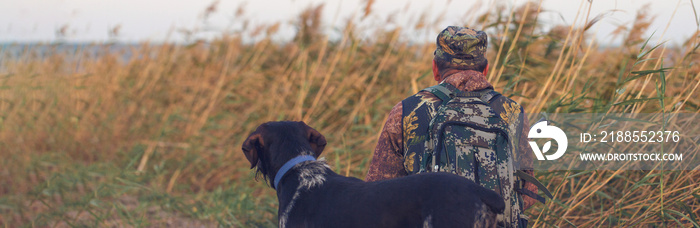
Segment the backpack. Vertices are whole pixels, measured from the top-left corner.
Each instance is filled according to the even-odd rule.
[[[522,108],[513,101],[490,89],[467,92],[459,90],[450,84],[444,83],[422,90],[434,94],[439,100],[429,100],[418,94],[403,100],[404,145],[406,160],[404,165],[408,173],[438,172],[451,172],[467,178],[482,186],[495,191],[505,199],[506,209],[500,221],[509,227],[524,227],[527,221],[521,219],[522,202],[521,177],[524,172],[518,171],[514,164],[514,148],[518,148],[519,138],[516,134],[522,123]],[[536,181],[534,177],[526,179]],[[503,104],[502,107],[495,104]],[[528,191],[529,195],[535,195]]]

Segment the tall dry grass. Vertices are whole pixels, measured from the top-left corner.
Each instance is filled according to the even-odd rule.
[[[406,31],[377,29],[372,40],[357,38],[365,30],[348,21],[343,28],[341,40],[329,40],[321,31],[322,5],[303,12],[296,23],[299,30],[294,41],[279,43],[270,39],[280,24],[224,35],[209,42],[199,41],[187,45],[142,43],[138,45],[98,44],[85,45],[53,44],[23,47],[21,54],[4,53],[0,63],[0,165],[0,223],[6,226],[156,226],[169,225],[276,226],[276,200],[273,191],[255,180],[239,148],[248,133],[263,122],[279,120],[302,120],[322,132],[330,142],[324,154],[337,173],[363,178],[380,129],[390,108],[405,97],[435,83],[429,75],[434,43],[416,44],[402,36]],[[523,105],[528,113],[698,112],[699,58],[695,53],[700,45],[696,35],[682,46],[672,47],[642,37],[652,19],[641,11],[631,29],[620,28],[623,46],[601,48],[588,31],[601,17],[589,14],[587,3],[582,0],[578,26],[564,25],[545,31],[538,20],[542,3],[533,2],[513,8],[494,6],[494,10],[468,20],[464,24],[489,31],[491,72],[488,76],[496,88]],[[537,176],[555,193],[555,199],[527,211],[535,226],[697,226],[700,207],[700,173],[693,171],[572,171],[564,172],[537,172]],[[262,33],[264,38],[252,44],[241,41],[246,32]],[[433,31],[429,21],[419,21],[415,28]],[[363,13],[371,15],[371,0]],[[665,89],[660,92],[657,85],[663,81]]]

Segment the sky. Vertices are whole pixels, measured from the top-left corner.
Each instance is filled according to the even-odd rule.
[[[292,38],[295,30],[290,22],[304,9],[312,5],[325,2],[324,20],[325,30],[330,32],[344,24],[348,18],[354,18],[362,25],[370,27],[375,24],[386,25],[387,18],[393,15],[389,27],[412,27],[421,15],[426,12],[428,18],[435,18],[442,14],[444,19],[432,25],[433,32],[415,34],[412,39],[432,40],[435,34],[448,25],[466,23],[475,13],[484,12],[496,3],[507,5],[507,9],[524,4],[525,0],[454,1],[450,0],[418,1],[376,0],[368,17],[362,17],[366,0],[342,0],[330,1],[308,0],[222,0],[218,3],[217,11],[204,21],[202,12],[215,1],[187,0],[0,0],[0,42],[52,42],[60,38],[56,31],[64,29],[61,39],[71,42],[102,42],[113,40],[124,42],[150,41],[155,42],[171,41],[180,42],[186,40],[185,36],[177,31],[208,28],[213,32],[202,32],[201,38],[211,38],[224,32],[240,29],[246,19],[251,28],[260,25],[268,25],[277,22],[282,23],[276,39],[283,40]],[[546,26],[573,23],[580,8],[590,9],[590,18],[600,14],[608,14],[590,30],[600,42],[612,44],[620,41],[612,39],[611,32],[621,25],[630,27],[639,9],[646,4],[651,4],[649,14],[656,17],[645,37],[655,34],[652,40],[680,44],[694,34],[699,29],[691,0],[560,0],[543,0],[543,12],[538,20]],[[109,31],[119,26],[118,36],[110,36]],[[235,16],[238,8],[244,9],[242,16]],[[579,17],[577,25],[584,24]]]

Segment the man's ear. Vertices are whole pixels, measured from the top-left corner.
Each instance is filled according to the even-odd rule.
[[[258,161],[258,153],[257,148],[262,147],[263,143],[262,135],[260,133],[254,132],[245,140],[242,146],[242,150],[247,158],[251,164],[251,169],[255,167],[257,165]]]
[[[488,62],[482,73],[486,76],[488,73],[489,69],[489,65]]]
[[[307,139],[308,139],[313,151],[316,158],[318,158],[323,151],[327,143],[327,142],[324,136],[320,133],[306,124],[302,121],[301,124],[305,126],[306,130]]]
[[[441,82],[438,67],[437,69],[437,65],[435,59],[433,59],[432,64],[432,70],[434,78],[434,80],[435,80],[439,83]]]

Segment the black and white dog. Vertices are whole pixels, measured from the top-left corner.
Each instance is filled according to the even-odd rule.
[[[324,136],[302,122],[268,122],[258,127],[243,143],[242,149],[252,168],[257,167],[257,172],[264,177],[277,192],[279,204],[279,227],[411,227],[495,227],[497,214],[502,213],[505,207],[503,199],[495,192],[482,187],[465,178],[447,173],[428,173],[375,182],[365,182],[359,179],[337,175],[324,161],[316,161],[327,143]]]

